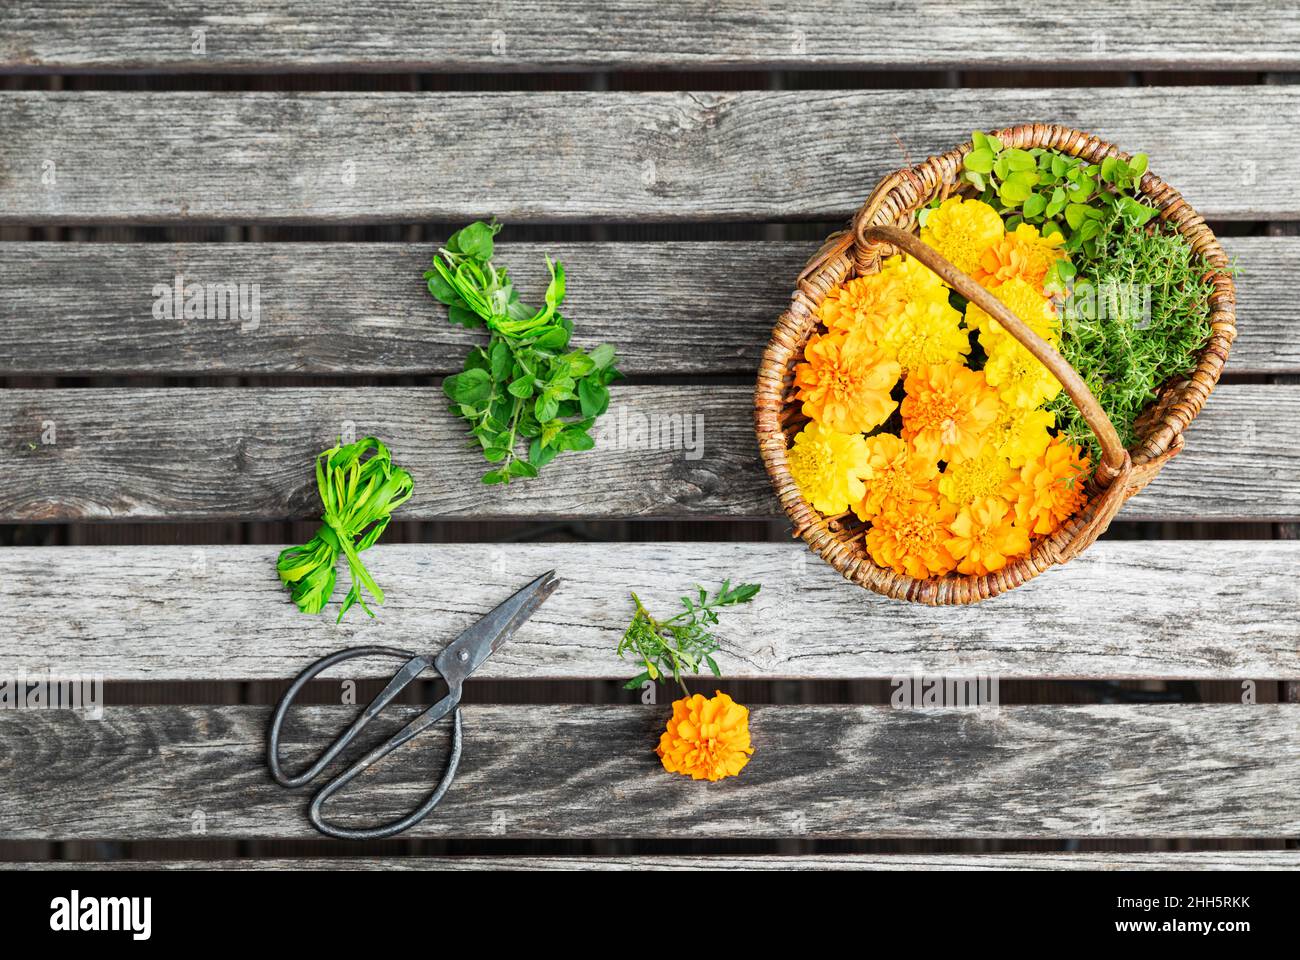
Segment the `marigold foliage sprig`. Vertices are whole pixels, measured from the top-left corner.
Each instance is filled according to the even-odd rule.
[[[626,689],[635,689],[647,680],[663,681],[670,674],[689,698],[690,694],[682,678],[682,672],[698,673],[704,664],[716,676],[721,676],[720,670],[712,655],[718,648],[717,637],[708,629],[720,623],[717,612],[721,608],[750,602],[762,587],[758,584],[741,584],[733,588],[727,579],[711,596],[705,588],[696,585],[696,594],[680,597],[684,611],[666,620],[656,619],[646,608],[635,592],[630,595],[636,610],[618,645],[617,654],[623,658],[630,650],[645,666],[645,670],[626,683]]]
[[[475,222],[456,232],[433,258],[433,268],[424,274],[431,295],[448,306],[448,319],[469,328],[486,326],[490,335],[488,345],[471,349],[461,373],[446,378],[442,386],[453,412],[467,420],[486,460],[495,465],[482,478],[485,484],[509,483],[511,479],[532,478],[561,451],[587,451],[595,446],[589,430],[609,406],[609,384],[621,375],[614,365],[616,349],[605,343],[589,351],[568,348],[574,325],[559,312],[567,289],[563,265],[546,258],[550,278],[543,307],[535,310],[522,303],[505,268],[493,265],[494,239],[501,224]],[[527,457],[519,456],[519,444],[527,443]]]
[[[319,454],[316,460],[317,485],[323,507],[322,526],[308,543],[281,551],[276,566],[283,585],[290,587],[293,601],[303,613],[319,614],[331,598],[336,578],[336,562],[340,551],[346,557],[352,582],[338,615],[338,622],[355,603],[373,618],[362,594],[363,586],[377,604],[383,604],[385,596],[362,562],[359,554],[374,544],[390,522],[392,512],[410,497],[414,484],[408,472],[394,465],[387,447],[375,437],[366,437],[351,444],[335,446]]]

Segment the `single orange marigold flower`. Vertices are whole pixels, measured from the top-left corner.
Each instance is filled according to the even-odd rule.
[[[818,306],[817,317],[829,330],[843,330],[847,332],[861,332],[874,340],[883,332],[889,321],[901,311],[905,302],[905,288],[898,283],[895,277],[880,272],[853,279],[830,290]]]
[[[907,442],[892,434],[879,434],[866,439],[868,450],[867,468],[864,477],[865,495],[854,507],[855,514],[863,521],[871,520],[890,506],[907,511],[913,503],[935,500],[934,482],[938,475],[937,462],[915,453]]]
[[[1040,291],[1043,287],[1047,271],[1055,261],[1066,258],[1065,252],[1059,248],[1064,241],[1063,235],[1058,232],[1044,237],[1034,225],[1020,223],[1013,232],[1006,233],[1002,239],[985,250],[971,276],[984,287],[993,287],[1018,277]]]
[[[880,350],[863,335],[837,331],[811,337],[805,349],[806,361],[796,366],[795,379],[804,415],[839,433],[859,433],[869,431],[885,421],[898,405],[890,395],[901,374],[899,365],[883,356]]]
[[[1030,535],[1014,522],[1014,513],[1007,502],[997,497],[987,497],[962,507],[948,526],[952,536],[945,542],[949,552],[958,560],[957,571],[964,574],[983,575],[1002,569],[1009,559],[1027,554],[1030,548]]]
[[[887,509],[874,519],[866,538],[867,551],[877,564],[918,579],[939,576],[951,571],[957,564],[948,548],[949,526],[956,516],[955,507],[946,499],[937,497],[932,501]]]
[[[906,395],[901,405],[903,421],[902,437],[910,442],[918,453],[933,460],[951,461],[972,458],[980,452],[983,434],[998,420],[1001,406],[998,396],[988,385],[983,372],[971,370],[955,363],[925,366],[909,374],[904,385]]]
[[[716,696],[707,699],[699,693],[673,702],[673,713],[661,738],[657,751],[665,770],[711,781],[738,774],[753,753],[748,725],[749,710],[720,691],[716,691]]]
[[[1055,532],[1063,522],[1078,511],[1086,502],[1084,486],[1091,467],[1089,459],[1081,455],[1080,448],[1053,438],[1040,457],[1030,460],[1020,470],[1018,479],[1011,482],[1016,495],[1015,506],[1018,524],[1036,534],[1046,535]]]

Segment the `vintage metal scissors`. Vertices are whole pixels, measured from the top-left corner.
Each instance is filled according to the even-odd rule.
[[[315,828],[329,836],[347,839],[377,839],[393,836],[420,822],[439,803],[454,778],[461,757],[462,727],[459,705],[464,681],[516,632],[556,588],[559,582],[552,570],[530,583],[460,634],[438,654],[419,655],[395,648],[374,646],[348,648],[322,658],[299,674],[276,706],[269,733],[267,758],[273,778],[284,787],[295,788],[314,780],[403,689],[431,666],[449,686],[446,696],[320,788],[309,805],[308,816]],[[326,801],[366,769],[449,714],[453,714],[451,754],[441,781],[421,805],[401,819],[380,826],[365,828],[343,827],[326,822],[321,811]],[[390,655],[407,661],[349,727],[303,773],[287,775],[280,763],[279,748],[282,726],[293,700],[306,684],[328,668],[353,658]]]

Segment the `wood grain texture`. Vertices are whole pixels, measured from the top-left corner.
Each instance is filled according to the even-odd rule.
[[[447,322],[446,309],[429,295],[422,277],[436,246],[386,243],[128,244],[13,243],[0,246],[0,373],[216,373],[438,374],[460,371],[469,346],[484,342],[484,335]],[[815,250],[815,243],[698,243],[499,244],[496,262],[507,266],[527,302],[540,303],[547,285],[546,254],[564,263],[569,280],[564,312],[576,321],[581,343],[611,342],[619,348],[619,368],[630,374],[753,374],[777,315],[786,307],[798,273]],[[257,284],[259,314],[256,325],[229,312],[226,319],[154,319],[155,284],[174,288],[177,275],[187,284]]]
[[[315,455],[349,432],[380,435],[415,478],[415,496],[400,509],[405,519],[468,517],[675,517],[776,516],[780,510],[756,451],[749,387],[660,387],[615,387],[610,411],[598,422],[596,450],[560,456],[538,480],[487,489],[478,482],[487,465],[466,445],[462,422],[451,415],[439,388],[58,389],[0,391],[0,477],[0,520],[19,522],[91,519],[281,519],[318,517],[320,508],[311,466]],[[1289,520],[1300,517],[1300,453],[1290,428],[1300,417],[1300,387],[1280,385],[1224,385],[1217,390],[1188,433],[1187,447],[1121,515],[1127,519]]]
[[[446,322],[444,309],[429,297],[422,279],[434,246],[406,244],[107,244],[9,243],[0,249],[0,374],[263,374],[442,375],[459,370],[467,349],[482,336]],[[537,302],[545,288],[544,254],[563,261],[571,279],[566,305],[584,343],[611,342],[619,347],[621,367],[630,374],[752,374],[797,276],[816,245],[786,242],[722,242],[714,243],[501,244],[499,262],[508,264],[522,290]],[[1273,374],[1300,372],[1300,315],[1288,281],[1300,268],[1300,237],[1226,239],[1225,246],[1240,268],[1237,336],[1228,373]],[[256,325],[229,312],[226,319],[154,319],[154,286],[173,286],[178,275],[185,284],[257,284],[259,312]],[[616,278],[616,295],[610,296],[605,277]]]
[[[7,613],[6,640],[0,647],[0,677],[27,673],[98,674],[109,680],[289,679],[314,659],[348,645],[379,645],[435,650],[535,575],[554,567],[563,586],[476,675],[482,678],[630,678],[640,667],[613,654],[631,613],[629,590],[666,616],[695,582],[715,587],[721,577],[764,584],[756,601],[726,613],[720,628],[722,669],[729,678],[849,678],[942,675],[1033,677],[1252,679],[1300,677],[1300,590],[1295,583],[1300,541],[1158,541],[1102,543],[1026,587],[974,607],[942,608],[894,602],[853,587],[800,544],[658,544],[380,545],[366,553],[366,564],[388,596],[375,621],[353,613],[342,625],[297,612],[274,574],[275,547],[133,547],[13,548],[0,551],[0,589]],[[338,678],[388,677],[395,668],[389,660],[355,661]]]
[[[657,872],[722,870],[731,871],[996,871],[1049,870],[1128,871],[1141,870],[1212,871],[1225,870],[1272,871],[1300,869],[1300,851],[1288,850],[1121,853],[928,854],[862,854],[749,856],[687,856],[411,857],[284,858],[205,861],[177,860],[82,862],[55,861],[0,863],[0,871],[145,871],[168,870],[271,871],[325,870],[330,871],[653,871]]]
[[[1239,87],[1100,88],[694,93],[322,93],[318,94],[21,92],[0,93],[0,223],[39,224],[77,223],[319,222],[336,223],[466,219],[491,214],[510,221],[663,221],[836,219],[850,215],[885,173],[961,142],[974,129],[1037,121],[1060,122],[1151,156],[1151,169],[1179,188],[1202,215],[1228,219],[1300,218],[1300,173],[1287,138],[1277,135],[1276,120],[1300,111],[1300,87],[1259,85]]]
[[[217,10],[196,0],[115,0],[90,12],[72,0],[10,0],[0,25],[0,69],[25,71],[110,70],[238,71],[243,70],[415,70],[424,71],[549,69],[962,67],[1294,69],[1300,62],[1300,32],[1285,6],[1256,0],[1233,6],[1231,18],[1204,0],[1107,3],[1086,14],[1035,0],[1010,8],[996,3],[887,0],[868,9],[842,0],[806,0],[797,11],[730,0],[675,4],[671,17],[647,0],[610,0],[597,5],[549,0],[480,4],[454,0],[434,8],[422,3],[324,2],[311,4],[230,0]],[[203,52],[193,51],[195,28],[206,31]]]
[[[505,837],[675,837],[688,822],[693,836],[742,837],[1279,837],[1300,832],[1300,797],[1286,786],[1300,776],[1300,709],[1290,705],[1178,705],[1130,706],[1021,706],[996,709],[901,710],[850,706],[765,706],[752,709],[750,726],[756,752],[741,776],[711,785],[664,772],[653,752],[665,719],[666,706],[465,706],[465,748],[456,782],[433,815],[410,832],[410,836]],[[69,711],[0,710],[0,835],[9,838],[118,839],[190,837],[195,810],[202,810],[207,838],[289,838],[315,835],[303,812],[310,792],[283,790],[270,779],[263,759],[268,710],[255,707],[109,707],[98,722]],[[439,775],[448,738],[430,735],[340,794],[332,812],[337,822],[372,822],[415,805]],[[356,708],[310,707],[295,712],[286,733],[286,761],[302,764],[344,726]],[[395,726],[421,709],[403,706],[384,717]]]

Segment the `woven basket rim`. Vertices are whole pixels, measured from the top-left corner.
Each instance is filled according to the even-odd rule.
[[[1174,227],[1218,271],[1214,276],[1215,291],[1210,298],[1211,335],[1200,352],[1195,369],[1184,379],[1169,380],[1139,418],[1139,440],[1129,450],[1132,468],[1114,478],[1099,470],[1089,484],[1087,505],[1053,534],[1037,542],[1028,554],[994,573],[980,576],[950,573],[938,578],[916,579],[876,565],[864,551],[841,540],[842,528],[837,519],[824,517],[804,500],[789,472],[782,416],[788,400],[790,371],[817,325],[816,308],[828,291],[848,279],[875,271],[893,247],[854,242],[866,226],[889,225],[913,231],[917,212],[932,199],[958,193],[962,159],[974,146],[969,140],[947,152],[884,176],[858,211],[848,229],[832,235],[809,262],[792,293],[790,307],[778,318],[760,365],[755,396],[755,422],[761,457],[783,508],[794,524],[794,533],[849,580],[885,596],[935,605],[973,603],[1005,592],[1078,554],[1104,531],[1123,502],[1142,488],[1183,445],[1183,434],[1217,384],[1235,335],[1235,287],[1224,251],[1202,217],[1174,189],[1149,170],[1141,177],[1140,192],[1158,209],[1160,218]],[[1004,144],[1019,148],[1048,147],[1095,162],[1109,156],[1131,159],[1115,145],[1089,133],[1058,124],[1024,124],[992,131]]]

